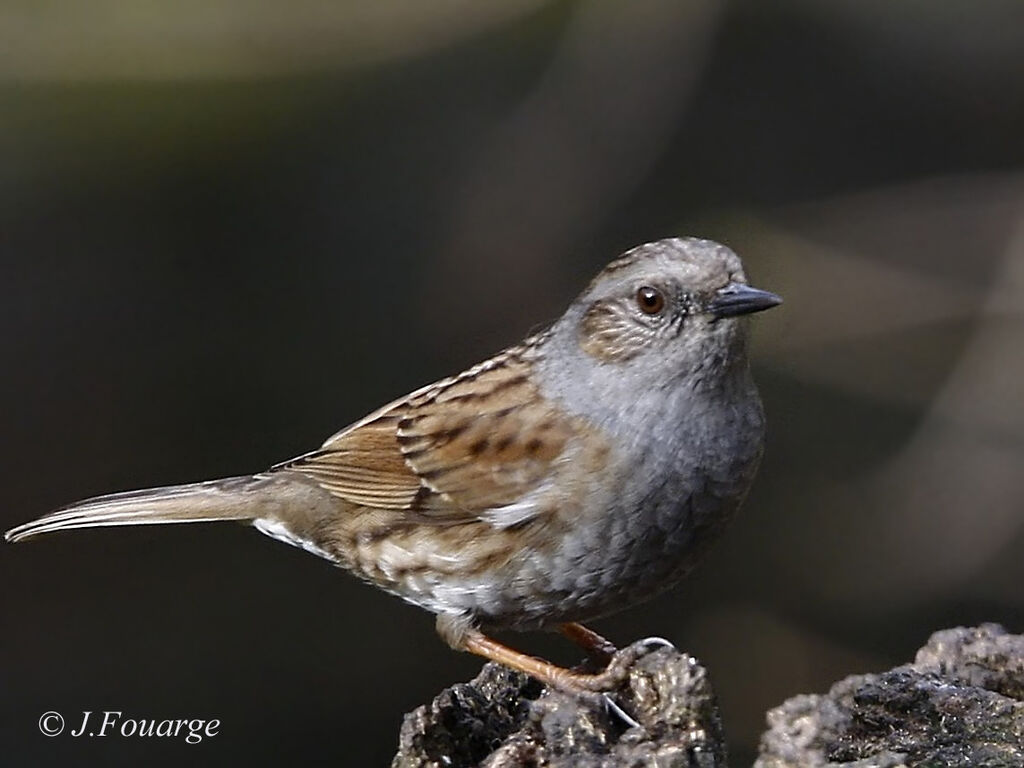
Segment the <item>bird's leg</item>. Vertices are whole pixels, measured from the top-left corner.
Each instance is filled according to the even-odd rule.
[[[438,614],[437,629],[442,638],[454,649],[469,652],[529,675],[548,687],[577,694],[589,692],[602,692],[614,690],[627,678],[629,668],[635,661],[634,654],[622,653],[615,655],[605,669],[597,674],[578,673],[558,666],[544,660],[521,653],[485,635],[473,625],[472,620],[468,616],[449,614]]]
[[[599,634],[576,622],[570,622],[559,625],[559,631],[572,642],[581,648],[593,659],[603,664],[608,664],[618,650],[615,645]]]
[[[612,662],[601,673],[593,674],[579,673],[553,664],[544,660],[521,653],[485,635],[477,630],[472,630],[465,638],[464,650],[525,673],[536,679],[549,688],[576,693],[583,692],[603,692],[616,689],[627,676],[628,667],[632,659],[623,658],[621,663]]]

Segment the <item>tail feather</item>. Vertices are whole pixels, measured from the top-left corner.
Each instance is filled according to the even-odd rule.
[[[7,542],[16,542],[40,535],[58,531],[96,527],[239,520],[250,520],[259,514],[259,504],[254,504],[252,492],[268,481],[263,477],[236,477],[222,480],[104,495],[76,503],[9,530],[4,534]]]

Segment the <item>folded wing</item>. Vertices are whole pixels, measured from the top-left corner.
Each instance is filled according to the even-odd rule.
[[[275,468],[301,472],[338,497],[359,506],[409,512],[410,519],[448,523],[483,519],[501,527],[503,510],[518,523],[541,511],[532,507],[559,457],[564,455],[579,427],[572,418],[555,411],[530,381],[528,364],[515,348],[456,377],[434,384],[390,405],[329,439],[320,450]]]

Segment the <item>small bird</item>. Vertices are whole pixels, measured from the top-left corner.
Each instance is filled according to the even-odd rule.
[[[673,238],[637,246],[610,263],[550,327],[455,376],[436,382],[390,403],[331,437],[318,449],[254,475],[108,495],[79,502],[6,532],[6,541],[17,542],[50,532],[93,527],[235,520],[322,557],[389,592],[436,614],[437,633],[451,646],[528,673],[551,687],[582,692],[606,690],[616,682],[615,647],[579,623],[615,612],[666,589],[689,572],[735,514],[753,480],[763,449],[764,420],[761,403],[749,370],[747,315],[780,304],[778,295],[748,286],[739,257],[725,246],[703,239]],[[493,629],[558,630],[608,665],[600,673],[584,674],[515,651],[484,634]]]

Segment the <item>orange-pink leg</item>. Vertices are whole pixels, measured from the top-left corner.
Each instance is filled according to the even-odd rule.
[[[590,656],[600,662],[607,664],[618,650],[615,645],[599,634],[576,622],[571,622],[559,625],[559,631],[572,642],[581,648]]]
[[[549,662],[519,652],[485,635],[478,630],[473,629],[466,632],[462,639],[462,649],[503,665],[530,675],[548,687],[560,690],[578,692],[582,691],[597,692],[609,691],[617,688],[625,678],[633,659],[625,657],[617,657],[599,674],[584,674],[560,667]]]

